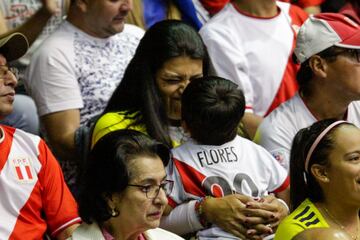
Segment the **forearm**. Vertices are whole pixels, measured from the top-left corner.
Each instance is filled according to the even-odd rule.
[[[257,129],[263,120],[263,118],[252,113],[250,113],[246,112],[242,120],[244,127],[248,134],[251,139],[253,139],[257,130]]]
[[[195,210],[195,206],[196,200],[194,200],[187,203],[184,203],[174,208],[168,216],[163,216],[161,220],[160,227],[167,230],[175,233],[179,235],[183,235],[189,233],[198,231],[203,228],[197,217]]]
[[[76,131],[72,132],[65,133],[59,136],[48,136],[48,139],[47,139],[52,150],[59,161],[76,161],[78,155],[76,151],[75,142],[74,137],[75,139],[75,132]]]
[[[54,113],[46,115],[41,117],[41,121],[44,127],[45,131],[45,135],[46,139],[55,155],[59,161],[77,161],[78,155],[76,150],[75,139],[75,134],[76,130],[80,127],[80,117],[79,110],[75,109],[73,110],[68,110]]]
[[[40,34],[50,18],[53,14],[44,7],[41,7],[31,18],[20,26],[16,28],[6,32],[6,35],[10,34],[14,32],[19,32],[23,34],[27,37],[30,46],[33,43]]]
[[[0,11],[0,35],[5,34],[8,30],[6,23],[6,21],[2,13]]]
[[[74,224],[70,226],[65,229],[56,236],[56,239],[60,240],[64,240],[69,238],[69,236],[70,238],[73,232],[80,224]]]

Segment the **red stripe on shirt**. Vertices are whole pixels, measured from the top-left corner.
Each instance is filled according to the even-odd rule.
[[[1,172],[6,162],[7,162],[8,156],[10,152],[13,139],[13,135],[15,131],[15,128],[13,128],[5,126],[1,126],[1,128],[3,131],[4,137],[4,141],[0,143],[1,154],[0,155],[0,172]]]
[[[296,37],[297,31],[296,33],[293,27],[294,26],[300,27],[303,23],[308,17],[307,13],[300,8],[292,5],[289,10],[289,14],[291,18],[291,23],[294,34],[293,45],[291,53],[289,57],[281,83],[272,103],[266,113],[265,116],[272,112],[275,108],[295,95],[298,89],[298,85],[296,79],[296,75],[300,67],[300,65],[293,62],[292,54],[294,49],[296,45]]]
[[[285,190],[289,187],[290,183],[290,178],[288,175],[287,177],[280,187],[278,188],[274,191],[272,192],[275,193],[279,193]]]
[[[207,177],[206,176],[199,172],[197,170],[190,166],[182,162],[175,158],[173,158],[174,163],[180,175],[184,188],[184,190],[188,193],[201,197],[205,197],[206,195],[205,191],[201,188],[203,180]]]
[[[19,166],[17,166],[15,167],[17,175],[19,180],[23,180],[24,178],[22,174],[21,170]]]
[[[168,205],[169,205],[173,208],[175,208],[178,204],[170,197],[168,197]]]
[[[31,171],[29,166],[25,166],[26,172],[29,180],[30,178],[30,180],[33,179]]]

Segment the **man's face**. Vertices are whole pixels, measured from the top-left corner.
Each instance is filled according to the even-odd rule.
[[[85,14],[85,21],[87,25],[85,28],[87,33],[93,36],[101,38],[106,38],[121,32],[123,31],[126,17],[128,13],[132,8],[132,0],[83,0],[86,7]]]
[[[0,55],[0,119],[4,118],[5,117],[11,113],[13,109],[13,105],[15,94],[15,88],[17,84],[17,80],[15,76],[8,70],[6,58],[1,54]]]
[[[339,48],[339,54],[337,54],[336,60],[328,63],[328,72],[329,84],[332,84],[334,89],[341,94],[343,99],[350,101],[360,100],[360,51],[353,49],[343,49]]]

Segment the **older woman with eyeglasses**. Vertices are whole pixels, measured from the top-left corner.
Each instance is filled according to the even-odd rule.
[[[183,239],[176,235],[158,228],[162,214],[167,203],[167,197],[172,190],[173,182],[166,179],[166,173],[164,167],[168,162],[170,157],[169,149],[164,145],[153,140],[139,132],[131,130],[118,130],[108,134],[97,142],[90,154],[88,162],[85,167],[80,189],[79,204],[79,213],[84,222],[73,234],[71,239],[78,240],[84,239],[91,240],[142,240]]]

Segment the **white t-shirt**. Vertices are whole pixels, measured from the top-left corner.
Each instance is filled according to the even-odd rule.
[[[312,124],[318,121],[309,110],[299,95],[298,93],[294,97],[281,105],[268,116],[267,116],[259,127],[255,138],[257,143],[258,143],[270,152],[280,163],[285,169],[289,170],[290,152],[293,139],[298,131],[303,128],[308,127]],[[360,127],[360,101],[354,101],[348,106],[346,120]]]
[[[255,113],[256,115],[263,116],[282,102],[292,97],[297,90],[296,75],[298,68],[293,62],[291,58],[295,40],[295,32],[306,18],[306,14],[300,9],[290,5],[290,4],[277,1],[279,14],[271,18],[259,18],[247,15],[241,12],[231,3],[227,4],[223,9],[206,23],[200,31],[200,33],[208,49],[212,63],[218,75],[232,81],[238,85],[244,92],[246,100],[246,110]]]
[[[173,207],[189,200],[196,199],[210,195],[216,197],[220,197],[234,193],[240,193],[248,196],[257,197],[265,196],[270,192],[279,192],[285,189],[289,184],[287,173],[273,157],[264,149],[260,146],[237,135],[233,140],[220,146],[200,145],[191,139],[182,145],[172,150],[173,159],[167,167],[168,180],[169,179],[174,181],[174,187],[169,199],[169,204]],[[198,232],[199,239],[205,239],[213,237],[228,238],[233,239],[236,237],[226,232],[215,226]]]
[[[143,35],[144,31],[136,26],[130,25],[125,25],[124,31],[120,33],[105,39],[93,37],[85,33],[67,21],[64,21],[57,31],[52,34],[42,45],[32,58],[31,63],[26,73],[26,78],[25,85],[29,93],[35,100],[38,110],[40,116],[60,111],[72,109],[80,109],[80,123],[83,124],[93,117],[101,113],[115,89],[122,79],[125,70],[135,51],[140,39]]]

